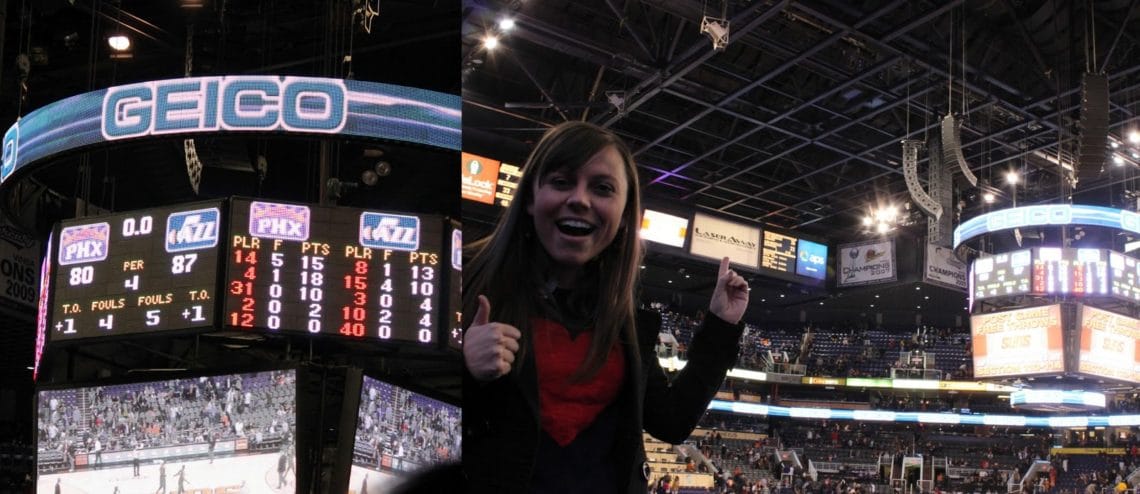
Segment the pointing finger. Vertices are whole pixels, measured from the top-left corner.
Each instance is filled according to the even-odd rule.
[[[730,261],[729,257],[725,256],[721,260],[718,272],[718,279],[723,278],[725,274],[729,271],[729,267]]]

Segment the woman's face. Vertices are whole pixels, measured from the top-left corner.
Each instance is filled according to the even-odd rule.
[[[527,212],[532,216],[537,237],[554,263],[559,284],[564,287],[571,287],[582,266],[599,255],[614,239],[621,225],[629,186],[621,154],[611,145],[602,149],[576,170],[572,171],[565,168],[551,171],[538,179],[533,199],[527,206]]]

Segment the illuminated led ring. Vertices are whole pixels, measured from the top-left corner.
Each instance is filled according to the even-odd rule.
[[[66,152],[115,141],[153,136],[191,136],[204,133],[252,132],[288,135],[327,136],[331,135],[400,141],[459,151],[461,141],[460,96],[407,87],[362,81],[307,77],[259,75],[255,76],[219,76],[161,80],[117,86],[73,96],[45,106],[26,115],[5,132],[0,167],[0,196],[7,196],[17,178],[32,171],[47,158]]]
[[[1099,206],[1058,204],[1056,205],[1037,205],[999,210],[975,217],[959,225],[954,231],[953,245],[955,249],[962,244],[984,234],[1021,227],[1074,225],[1081,226],[1098,226],[1140,233],[1140,213]]]

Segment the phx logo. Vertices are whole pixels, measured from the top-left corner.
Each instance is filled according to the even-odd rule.
[[[420,225],[418,217],[367,212],[363,212],[360,218],[359,243],[363,246],[372,248],[405,251],[416,251],[419,247],[419,237]]]
[[[165,250],[169,253],[211,248],[217,245],[220,231],[219,224],[220,211],[217,207],[197,210],[172,213],[167,220],[165,240]]]
[[[63,228],[60,235],[59,265],[67,265],[106,260],[108,252],[110,233],[109,222],[102,223],[74,226]]]
[[[308,206],[260,202],[251,202],[250,209],[249,230],[251,235],[258,237],[272,238],[284,240],[305,241],[309,239],[309,226],[311,214]]]

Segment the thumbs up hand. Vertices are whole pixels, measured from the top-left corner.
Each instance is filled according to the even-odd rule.
[[[468,370],[477,381],[484,382],[491,381],[509,373],[519,347],[520,330],[510,325],[488,321],[491,309],[489,300],[483,295],[478,295],[478,308],[471,325],[464,335],[463,350],[465,364]]]
[[[730,259],[724,256],[720,264],[717,281],[710,303],[710,312],[725,321],[734,324],[739,322],[748,306],[750,289],[746,280],[729,268]]]

